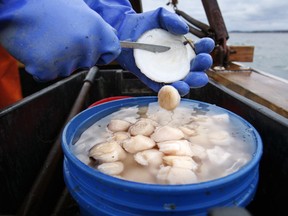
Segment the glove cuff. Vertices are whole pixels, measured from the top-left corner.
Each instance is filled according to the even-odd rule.
[[[133,14],[137,13],[133,10],[131,3],[127,0],[108,0],[110,1],[104,0],[84,0],[87,5],[93,10],[99,14],[102,18],[114,28],[118,31],[120,27],[123,21],[123,20],[127,14]]]

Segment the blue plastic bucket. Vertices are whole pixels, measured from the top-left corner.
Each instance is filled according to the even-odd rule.
[[[214,207],[234,206],[245,207],[252,201],[256,190],[259,174],[259,163],[262,153],[262,142],[258,133],[252,125],[237,115],[229,111],[213,105],[213,109],[227,113],[231,119],[242,127],[248,134],[251,140],[250,143],[255,146],[255,151],[251,160],[247,164],[237,171],[227,176],[202,183],[181,185],[163,185],[139,183],[124,180],[104,174],[86,165],[76,158],[74,154],[70,151],[70,146],[76,142],[84,131],[98,120],[116,111],[120,108],[138,105],[145,105],[157,101],[157,97],[134,97],[108,102],[88,109],[75,116],[66,126],[63,132],[62,139],[62,146],[64,153],[64,176],[65,182],[70,193],[79,206],[82,215],[158,215],[206,215],[208,210]],[[193,100],[183,99],[181,101],[187,101],[192,104],[197,104],[201,107],[212,106],[209,104]]]

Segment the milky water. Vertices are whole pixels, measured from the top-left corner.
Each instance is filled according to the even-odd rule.
[[[245,45],[250,46],[254,46],[254,58],[252,63],[244,62],[240,64],[242,64],[278,77],[288,80],[288,33],[229,33],[230,37],[228,41],[228,45],[236,45],[243,46]]]
[[[179,179],[175,180],[172,173],[169,177],[169,173],[165,173],[165,177],[170,179],[159,180],[157,176],[161,167],[168,166],[162,164],[156,168],[149,165],[144,166],[137,163],[134,158],[134,155],[129,153],[125,159],[121,161],[124,165],[124,171],[116,177],[138,182],[163,184],[188,183],[202,182],[228,175],[238,170],[250,160],[255,149],[255,141],[252,133],[252,129],[233,115],[228,114],[227,112],[212,105],[193,103],[182,102],[173,112],[164,110],[158,106],[158,103],[150,103],[148,107],[140,107],[136,106],[122,109],[107,116],[96,122],[84,131],[77,142],[70,148],[81,161],[95,169],[100,164],[89,158],[89,152],[92,147],[100,143],[113,139],[113,133],[106,128],[111,119],[121,119],[129,122],[133,124],[141,118],[149,118],[158,123],[157,127],[168,125],[177,128],[181,126],[188,126],[197,132],[192,135],[185,135],[183,139],[187,140],[195,147],[202,149],[201,153],[194,152],[192,158],[197,164],[197,168],[192,171],[195,173],[196,179],[191,180]],[[228,136],[222,140],[218,138],[224,132]]]

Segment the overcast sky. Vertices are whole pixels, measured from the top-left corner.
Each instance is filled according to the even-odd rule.
[[[288,0],[229,0],[217,0],[220,8],[228,31],[237,30],[288,30]],[[201,0],[178,0],[178,8],[183,11],[187,13],[194,18],[208,24],[205,12],[203,8]],[[164,7],[172,11],[173,11],[172,6],[166,6],[166,3],[170,0],[142,0],[143,7],[143,11],[152,10],[158,7]]]

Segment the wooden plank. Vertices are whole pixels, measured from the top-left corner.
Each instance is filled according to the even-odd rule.
[[[245,97],[264,106],[285,117],[288,118],[288,82],[283,81],[266,75],[258,72],[252,69],[250,70],[245,70],[241,71],[241,69],[232,71],[231,69],[218,71],[213,70],[207,71],[210,78],[232,90]]]
[[[229,46],[229,61],[247,62],[253,62],[254,50],[254,46]]]
[[[254,48],[253,46],[228,46],[229,51],[228,62],[236,61],[237,62],[253,62]],[[214,61],[215,64],[216,62],[216,65],[221,64],[221,62],[225,59],[223,59],[224,57],[222,53],[221,55],[221,48],[220,46],[216,46],[214,50],[213,50],[211,54]]]

